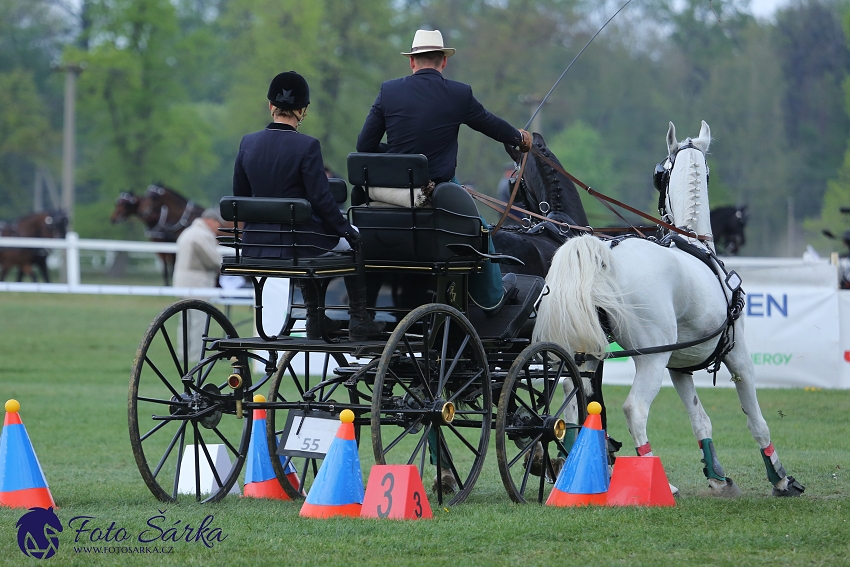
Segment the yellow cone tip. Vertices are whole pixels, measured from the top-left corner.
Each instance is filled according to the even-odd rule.
[[[14,399],[9,399],[5,404],[5,411],[9,413],[14,413],[20,411],[20,403]]]
[[[601,414],[602,408],[601,404],[594,401],[589,403],[587,408],[588,414],[595,415]]]
[[[354,421],[355,415],[353,411],[349,409],[344,409],[340,414],[340,420],[344,423],[351,423]]]
[[[266,397],[261,394],[255,394],[253,397],[253,401],[258,403],[265,402],[266,402]]]

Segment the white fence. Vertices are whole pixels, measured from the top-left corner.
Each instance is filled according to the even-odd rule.
[[[747,306],[744,312],[746,342],[753,358],[758,385],[770,387],[803,387],[850,389],[850,291],[838,290],[838,267],[827,261],[808,261],[793,259],[754,258],[724,258],[727,268],[736,270],[743,278]],[[176,244],[81,239],[71,231],[64,240],[0,237],[0,247],[66,249],[66,283],[60,284],[0,282],[0,292],[24,292],[208,297],[214,301],[227,304],[245,304],[253,302],[253,290],[249,288],[230,289],[214,288],[177,288],[161,286],[89,285],[80,283],[80,250],[156,253],[175,253]],[[630,360],[614,359],[605,364],[606,383],[630,384],[634,376],[634,363]],[[286,314],[286,305],[270,301],[266,322],[268,332],[274,333],[281,323],[274,318]],[[712,379],[704,370],[694,375],[698,386],[710,386]],[[725,369],[717,377],[718,385],[733,386]],[[279,294],[267,294],[286,298],[285,286]],[[269,284],[286,286],[287,282],[277,281]]]
[[[251,300],[253,296],[253,289],[193,288],[180,288],[165,286],[99,285],[81,284],[80,250],[103,251],[109,252],[176,253],[176,244],[147,242],[80,239],[76,232],[68,232],[65,239],[26,238],[14,237],[0,237],[0,247],[15,248],[55,249],[65,250],[65,283],[56,283],[0,282],[0,292],[30,292],[76,294],[98,294],[197,297],[225,300]],[[225,254],[230,249],[224,249]]]

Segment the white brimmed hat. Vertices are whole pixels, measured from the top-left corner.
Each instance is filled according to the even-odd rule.
[[[456,51],[454,48],[444,47],[443,37],[439,30],[420,30],[416,31],[410,52],[402,52],[401,54],[409,57],[413,55],[429,52],[438,51],[442,51],[446,57],[452,56]]]

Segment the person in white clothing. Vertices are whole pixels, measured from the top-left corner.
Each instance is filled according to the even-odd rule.
[[[177,240],[177,249],[175,266],[173,276],[173,286],[179,288],[210,288],[216,286],[220,270],[222,256],[216,237],[220,228],[225,224],[217,209],[210,208],[205,210],[200,218],[195,219],[189,227],[181,233]],[[188,352],[190,361],[197,362],[201,357],[202,338],[206,321],[205,313],[197,311],[188,311]],[[178,331],[178,343],[182,343],[182,332]]]
[[[217,209],[210,208],[205,210],[201,217],[194,220],[190,226],[180,234],[177,240],[177,251],[173,279],[174,287],[196,288],[215,287],[219,277],[222,255],[216,237],[218,230],[223,226],[224,222]]]

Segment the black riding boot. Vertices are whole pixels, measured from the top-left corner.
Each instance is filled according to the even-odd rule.
[[[319,315],[318,311],[319,299],[317,287],[313,281],[309,279],[300,279],[298,280],[306,308],[307,308],[306,331],[307,338],[315,340],[322,338],[319,326]],[[324,329],[326,333],[330,333],[339,329],[340,323],[325,316],[324,321]]]
[[[385,322],[374,321],[372,317],[368,312],[366,308],[367,302],[367,292],[365,282],[360,276],[347,276],[344,279],[349,298],[349,339],[352,341],[363,341],[368,339],[370,335],[374,335],[382,332],[385,326]]]

